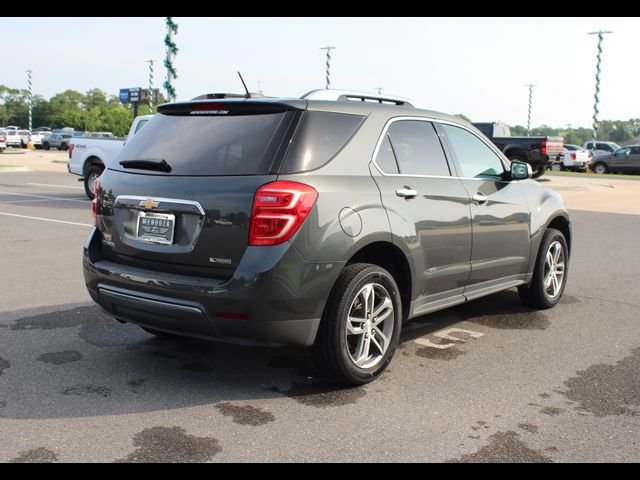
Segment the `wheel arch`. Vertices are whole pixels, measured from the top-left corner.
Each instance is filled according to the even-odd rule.
[[[353,254],[345,264],[348,265],[355,263],[368,263],[377,265],[388,271],[393,276],[400,291],[404,321],[408,317],[412,294],[412,273],[410,264],[404,252],[397,246],[391,242],[387,241],[375,241],[362,247]]]
[[[97,165],[102,166],[104,169],[105,167],[104,163],[101,158],[96,155],[92,154],[88,156],[87,157],[83,164],[83,175],[86,175],[86,173],[91,166]]]

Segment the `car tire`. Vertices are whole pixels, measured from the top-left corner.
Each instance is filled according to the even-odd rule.
[[[609,173],[609,169],[606,164],[602,162],[597,162],[592,168],[593,173],[596,174],[605,174]]]
[[[566,285],[569,261],[569,250],[563,232],[549,227],[543,236],[538,253],[531,283],[527,286],[522,286],[518,288],[519,295],[523,303],[530,307],[538,309],[547,309],[556,305],[562,296]],[[550,255],[553,262],[548,261]],[[559,252],[556,259],[555,252]],[[561,271],[561,278],[557,277]]]
[[[68,145],[66,143],[62,143],[60,147],[60,150],[65,151],[69,150],[68,149]]]
[[[391,361],[399,340],[402,324],[402,306],[400,292],[392,275],[380,266],[364,263],[357,263],[346,266],[335,283],[324,310],[312,352],[318,368],[324,376],[340,383],[352,385],[363,385],[379,377]],[[366,299],[372,299],[370,308]],[[382,318],[371,316],[377,313]]]
[[[51,147],[49,143],[48,142],[44,142],[43,147],[44,149],[48,151]]]
[[[92,201],[94,197],[94,192],[93,185],[96,179],[103,173],[104,167],[100,165],[95,164],[90,166],[87,170],[84,175],[84,181],[83,181],[85,192],[87,196]]]
[[[564,171],[565,169],[563,165],[559,163],[555,163],[550,166],[550,170],[553,171]]]

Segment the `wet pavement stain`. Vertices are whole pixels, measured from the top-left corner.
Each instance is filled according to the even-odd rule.
[[[359,399],[365,396],[366,392],[363,387],[344,387],[346,386],[320,381],[322,382],[302,383],[293,383],[291,388],[287,390],[274,389],[274,387],[270,387],[269,390],[283,394],[288,397],[293,399],[302,404],[319,408],[344,406],[357,403]]]
[[[181,365],[181,370],[188,371],[198,373],[206,373],[214,371],[212,368],[203,363],[197,362],[192,362]]]
[[[78,385],[69,387],[59,392],[64,395],[89,396],[93,396],[108,397],[112,394],[113,390],[107,387],[102,386],[88,385]]]
[[[568,390],[562,393],[568,399],[577,403],[577,408],[591,413],[599,417],[609,415],[637,415],[640,411],[640,364],[640,347],[635,347],[630,355],[613,364],[599,364],[593,365],[564,382]]]
[[[551,459],[540,452],[532,449],[519,439],[518,433],[511,431],[505,432],[498,432],[489,436],[489,443],[481,448],[475,453],[464,455],[449,462],[453,463],[552,463]]]
[[[541,393],[540,392],[539,397],[544,398],[549,398],[552,396],[548,393]]]
[[[11,367],[11,363],[7,360],[1,357],[0,358],[0,375],[1,375],[5,372],[3,371]]]
[[[19,453],[19,456],[9,461],[9,463],[52,463],[58,461],[58,456],[53,452],[43,447],[34,449]]]
[[[565,304],[570,305],[582,303],[581,302],[578,298],[568,295],[564,294],[561,298],[558,303],[561,304]]]
[[[179,356],[165,351],[161,351],[155,350],[157,351],[144,352],[150,355],[162,358],[171,359],[175,359],[179,358]]]
[[[284,355],[270,358],[267,364],[267,367],[285,369],[293,369],[299,376],[308,377],[316,377],[320,375],[311,357],[303,355]]]
[[[481,299],[463,304],[455,308],[464,320],[473,323],[497,329],[544,330],[550,326],[550,322],[545,314],[529,309],[522,305],[516,292],[506,291]]]
[[[208,461],[222,451],[218,440],[211,437],[199,437],[187,434],[185,429],[177,426],[171,427],[158,426],[143,430],[134,436],[133,444],[136,450],[123,459],[116,460],[116,463],[198,463]]]
[[[540,428],[535,425],[528,423],[520,423],[519,422],[518,427],[519,428],[529,433],[536,434]]]
[[[13,331],[49,330],[80,327],[78,334],[83,340],[92,345],[101,347],[110,346],[123,346],[136,344],[145,338],[143,331],[133,324],[121,324],[102,312],[98,306],[90,306],[32,316],[19,319],[10,327]]]
[[[223,415],[232,417],[233,422],[237,424],[243,425],[260,426],[276,420],[272,413],[249,405],[244,406],[240,406],[225,402],[215,406]]]
[[[135,379],[127,381],[127,385],[133,388],[135,388],[140,386],[148,379],[146,378],[137,378],[139,379]]]
[[[541,413],[551,416],[556,416],[565,411],[566,410],[554,407],[545,407],[540,410],[540,414]]]
[[[79,351],[73,350],[65,350],[67,351],[55,352],[51,352],[40,355],[37,359],[38,360],[45,363],[50,363],[56,365],[60,365],[68,363],[77,361],[82,359],[82,355]]]
[[[459,349],[455,347],[450,347],[445,349],[441,349],[432,347],[422,347],[417,349],[415,353],[416,356],[423,358],[435,360],[451,360],[456,358],[462,355],[466,354],[466,351]]]

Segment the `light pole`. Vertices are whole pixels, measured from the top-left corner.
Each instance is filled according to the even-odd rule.
[[[588,35],[598,35],[597,56],[596,79],[596,85],[594,99],[595,99],[593,120],[592,137],[592,156],[595,155],[597,137],[597,133],[599,125],[598,118],[599,110],[598,110],[600,86],[601,61],[602,51],[602,43],[604,34],[614,33],[611,31],[606,31],[600,30],[595,32],[589,32]]]
[[[155,62],[154,60],[147,60],[144,62],[149,63],[149,113],[152,113],[153,109],[153,75],[154,71],[153,70],[153,66]]]
[[[320,50],[326,50],[326,89],[330,89],[330,64],[331,56],[330,54],[331,50],[336,49],[336,47],[326,46],[328,47],[321,47]]]
[[[382,94],[383,87],[375,87],[378,92],[379,95]]]
[[[175,84],[175,79],[177,78],[177,74],[175,66],[175,59],[178,49],[173,38],[177,33],[178,27],[176,23],[174,23],[172,17],[166,17],[165,22],[167,26],[167,34],[165,37],[164,42],[167,49],[166,57],[163,65],[167,68],[167,78],[163,85],[167,92],[167,98],[169,102],[175,101],[176,97]]]
[[[33,107],[32,90],[32,71],[27,69],[28,91],[28,119],[29,141],[27,147],[29,149],[34,149],[33,143],[31,142],[32,128],[32,111]]]
[[[526,85],[529,89],[528,106],[528,110],[527,131],[527,136],[530,136],[531,116],[532,107],[532,103],[533,87],[537,85],[533,84],[526,84],[525,87]]]

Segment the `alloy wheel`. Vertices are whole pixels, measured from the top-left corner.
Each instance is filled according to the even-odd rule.
[[[394,311],[394,305],[389,293],[383,286],[377,283],[369,283],[362,287],[352,302],[346,324],[346,338],[349,355],[353,363],[360,368],[366,369],[376,366],[384,357],[390,345],[393,334],[395,318]]]
[[[545,257],[544,274],[543,278],[544,286],[544,291],[549,298],[554,299],[558,296],[562,288],[565,275],[565,255],[563,246],[559,241],[555,241],[550,244]]]

